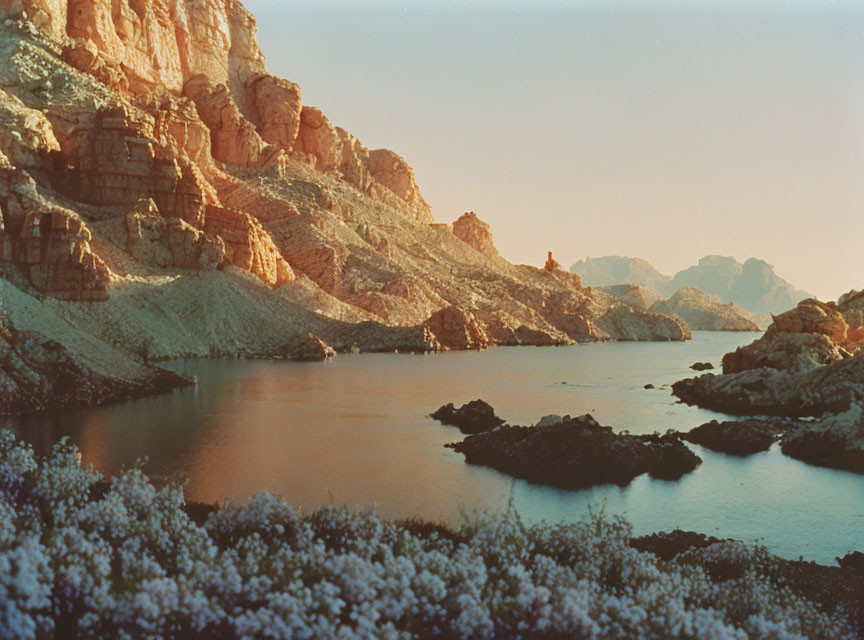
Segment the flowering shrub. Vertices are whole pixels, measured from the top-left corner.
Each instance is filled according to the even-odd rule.
[[[157,489],[139,468],[107,480],[82,463],[74,447],[62,441],[46,459],[37,459],[29,446],[0,431],[0,637],[14,639],[65,637],[98,638],[257,638],[314,639],[347,638],[624,638],[775,639],[843,637],[842,621],[825,615],[765,575],[759,549],[725,543],[698,552],[713,562],[730,555],[753,559],[752,569],[733,579],[713,582],[694,554],[683,562],[665,562],[630,547],[631,529],[623,520],[594,516],[576,525],[544,524],[525,527],[513,512],[505,516],[472,515],[456,532],[382,520],[373,511],[327,506],[307,516],[270,494],[257,495],[244,504],[230,504],[210,515],[201,527],[186,514],[182,490],[174,484]]]

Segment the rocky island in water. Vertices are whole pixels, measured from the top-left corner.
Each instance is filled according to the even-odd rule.
[[[681,378],[640,382],[634,390],[675,416],[673,397],[706,411],[687,429],[630,430],[585,410],[511,423],[506,408],[491,406],[465,385],[425,395],[415,414],[447,401],[415,430],[403,429],[394,457],[420,447],[418,431],[443,429],[440,444],[421,453],[487,475],[570,494],[608,486],[683,482],[717,453],[743,459],[776,451],[807,464],[864,475],[864,292],[824,304],[782,279],[763,260],[708,256],[670,278],[640,259],[612,257],[582,260],[566,271],[544,247],[533,266],[512,263],[498,250],[489,224],[472,211],[444,220],[434,217],[408,160],[388,148],[371,148],[306,101],[299,85],[267,71],[253,14],[238,0],[0,0],[0,413],[15,430],[0,430],[0,638],[20,640],[63,638],[611,638],[864,638],[864,539],[830,565],[776,556],[762,545],[679,529],[638,534],[624,516],[598,510],[538,523],[524,521],[512,499],[504,509],[468,511],[460,522],[440,521],[426,513],[390,519],[361,504],[302,509],[261,483],[247,500],[223,493],[216,503],[186,497],[201,487],[172,468],[128,467],[107,472],[110,446],[84,436],[97,421],[136,458],[154,441],[206,450],[214,432],[172,433],[173,421],[136,440],[111,418],[112,406],[147,411],[145,399],[176,398],[172,419],[193,421],[182,410],[206,412],[215,392],[183,363],[252,360],[309,368],[336,357],[362,370],[368,353],[434,354],[504,347],[537,347],[537,379],[545,375],[544,355],[553,347],[606,348],[662,342],[672,350],[703,332],[753,332],[754,341],[717,359],[651,369],[656,352],[635,351],[628,369],[679,373]],[[247,427],[255,429],[266,405],[279,416],[270,440],[256,450],[261,466],[301,464],[277,444],[280,430],[311,427],[303,437],[314,441],[317,425],[297,425],[276,381],[255,389]],[[339,419],[388,414],[388,397],[365,399],[358,389],[327,388]],[[577,403],[584,383],[542,379]],[[355,429],[341,433],[359,456],[374,455]],[[225,465],[214,476],[253,472],[239,465]],[[320,440],[342,464],[337,440]],[[293,391],[311,394],[312,382],[301,380]],[[418,365],[416,386],[423,390],[425,371]],[[248,389],[219,399],[236,402]],[[451,366],[476,366],[466,357]]]

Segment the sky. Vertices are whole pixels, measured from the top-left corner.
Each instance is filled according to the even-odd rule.
[[[709,254],[763,258],[795,286],[830,300],[864,282],[864,0],[468,0],[245,0],[258,19],[259,39],[271,72],[301,84],[304,103],[320,107],[334,123],[354,133],[368,148],[390,148],[407,159],[436,220],[448,222],[471,209],[490,224],[499,251],[513,262],[541,265],[549,249],[564,266],[589,256],[624,255],[643,258],[670,275]]]

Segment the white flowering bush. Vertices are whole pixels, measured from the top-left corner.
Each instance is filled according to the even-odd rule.
[[[271,494],[257,495],[244,504],[227,504],[198,525],[186,513],[182,489],[173,484],[158,489],[138,467],[107,481],[82,463],[75,448],[62,441],[46,459],[36,459],[30,446],[0,431],[0,637],[6,639],[63,638],[250,638],[273,639],[400,638],[581,638],[808,639],[845,637],[841,619],[829,617],[764,574],[761,552],[742,545],[710,547],[699,552],[710,561],[752,559],[752,567],[737,578],[714,582],[694,555],[681,562],[665,562],[630,547],[631,530],[624,520],[593,516],[582,523],[524,526],[514,512],[504,516],[473,515],[456,531],[415,522],[397,523],[379,518],[373,511],[328,506],[307,516]]]

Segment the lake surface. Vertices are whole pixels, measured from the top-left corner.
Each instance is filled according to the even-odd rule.
[[[704,463],[676,483],[638,477],[627,487],[603,486],[581,491],[558,490],[512,479],[496,471],[465,464],[463,458],[442,445],[462,439],[459,431],[425,417],[442,404],[484,398],[511,424],[532,424],[545,414],[592,414],[603,424],[637,433],[692,428],[722,415],[677,403],[666,385],[695,373],[688,367],[697,360],[718,364],[723,354],[756,338],[752,333],[697,332],[687,343],[615,343],[552,348],[519,347],[432,355],[345,354],[326,364],[235,360],[173,362],[168,366],[199,377],[195,388],[111,406],[0,420],[43,452],[62,435],[69,435],[82,451],[83,458],[108,475],[147,457],[149,474],[184,478],[188,498],[215,503],[270,490],[309,510],[329,502],[376,506],[384,516],[398,517],[417,515],[458,523],[462,509],[503,510],[511,494],[524,520],[574,521],[583,517],[590,505],[628,516],[638,534],[678,528],[761,543],[780,555],[828,563],[852,550],[864,550],[864,476],[810,466],[782,455],[778,448],[740,460],[694,446]]]

